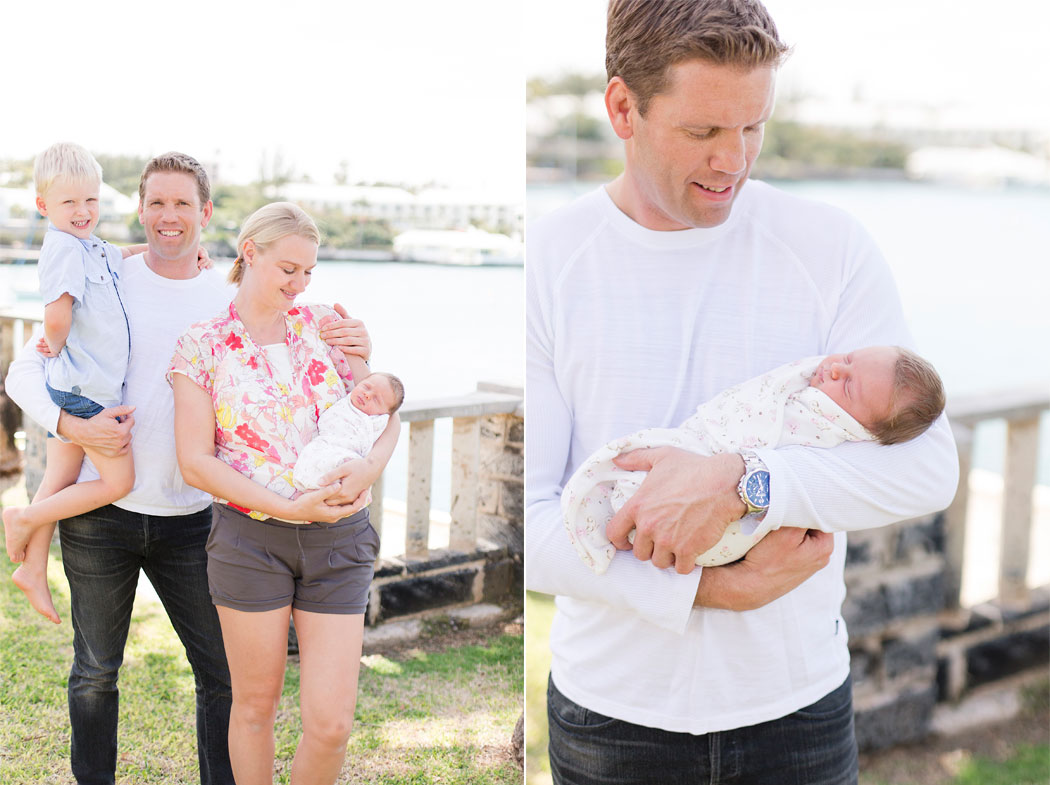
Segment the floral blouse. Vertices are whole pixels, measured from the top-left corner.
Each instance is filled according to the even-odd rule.
[[[176,372],[184,374],[212,396],[215,412],[215,435],[216,455],[227,464],[263,486],[289,499],[299,495],[292,481],[292,471],[301,450],[317,433],[320,414],[347,394],[353,383],[350,367],[340,349],[329,347],[318,333],[323,322],[340,318],[332,308],[320,305],[299,305],[286,313],[286,338],[292,365],[291,385],[281,379],[267,358],[264,350],[253,341],[231,302],[228,314],[192,325],[177,344],[167,378],[170,385]],[[270,516],[215,498],[260,520]]]

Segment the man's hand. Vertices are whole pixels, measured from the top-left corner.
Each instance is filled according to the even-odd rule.
[[[647,471],[648,475],[638,490],[606,526],[606,535],[619,550],[631,549],[627,536],[632,529],[636,530],[633,545],[634,556],[642,560],[651,560],[656,567],[664,568],[674,565],[678,573],[685,574],[694,569],[696,558],[716,544],[729,524],[746,514],[746,509],[736,490],[744,468],[743,459],[737,454],[702,456],[676,448],[661,447],[631,451],[615,459],[614,463],[622,469]]]
[[[136,407],[124,405],[105,409],[90,419],[78,418],[64,411],[60,413],[57,429],[58,433],[81,447],[90,448],[109,457],[114,457],[125,454],[129,451],[131,439],[131,429],[134,424],[133,412]]]
[[[331,318],[321,321],[320,335],[329,345],[338,347],[345,355],[358,357],[367,362],[371,355],[372,349],[372,341],[362,320],[349,318],[348,313],[341,304],[336,303],[333,307],[342,318],[338,320]]]
[[[725,566],[704,568],[694,603],[697,606],[737,611],[752,610],[763,606],[788,593],[828,564],[834,545],[833,535],[823,531],[784,527],[770,532],[747,553],[742,560]]]

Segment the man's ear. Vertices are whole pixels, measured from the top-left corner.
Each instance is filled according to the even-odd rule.
[[[626,140],[633,136],[632,118],[631,111],[635,102],[634,97],[622,78],[617,76],[610,80],[605,91],[605,103],[610,122],[614,131],[619,138]]]

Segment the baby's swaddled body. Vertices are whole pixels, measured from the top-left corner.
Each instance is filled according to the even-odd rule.
[[[350,396],[346,396],[323,412],[318,421],[319,433],[304,448],[297,459],[293,472],[293,482],[297,489],[305,491],[321,488],[323,477],[345,462],[366,456],[386,426],[389,414],[369,415],[353,405]]]

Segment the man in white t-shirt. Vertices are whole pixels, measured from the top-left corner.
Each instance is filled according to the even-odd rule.
[[[79,785],[113,784],[117,757],[118,679],[140,569],[148,576],[184,646],[195,677],[198,756],[202,785],[233,785],[227,738],[231,700],[230,678],[216,612],[208,593],[205,545],[211,525],[211,496],[184,483],[175,456],[173,397],[165,376],[176,342],[190,324],[220,314],[229,304],[232,293],[216,270],[199,271],[197,261],[200,234],[212,215],[209,178],[201,165],[188,155],[172,152],[151,159],[141,176],[139,216],[147,237],[148,251],[125,260],[119,284],[130,328],[131,350],[122,406],[104,410],[89,420],[70,416],[52,403],[43,383],[43,358],[34,349],[36,338],[30,340],[10,369],[5,386],[10,397],[33,419],[62,438],[114,454],[125,453],[134,435],[135,485],[129,496],[85,515],[59,522],[63,565],[70,587],[75,656],[68,683],[71,729],[71,768]],[[371,343],[361,323],[346,319],[328,326],[327,336],[367,359]],[[79,480],[97,479],[95,468],[85,460]],[[355,501],[336,496],[331,503]]]
[[[625,143],[625,172],[613,182],[536,223],[528,239],[527,282],[526,556],[528,588],[557,595],[548,704],[551,767],[555,783],[852,783],[857,776],[846,631],[841,615],[846,530],[877,526],[944,508],[954,493],[958,470],[952,437],[943,418],[920,438],[898,446],[850,443],[828,450],[796,447],[706,458],[671,448],[635,451],[619,460],[621,467],[648,471],[644,484],[606,528],[620,549],[605,575],[596,576],[578,559],[561,522],[559,494],[578,464],[609,439],[647,427],[671,427],[720,390],[794,359],[875,344],[911,345],[891,274],[874,243],[854,220],[837,209],[784,194],[761,182],[746,182],[773,107],[775,72],[786,51],[764,6],[751,0],[612,0],[609,13],[606,104],[613,129]],[[737,564],[694,570],[694,558],[718,541],[726,526],[749,512],[765,516],[774,530]]]

